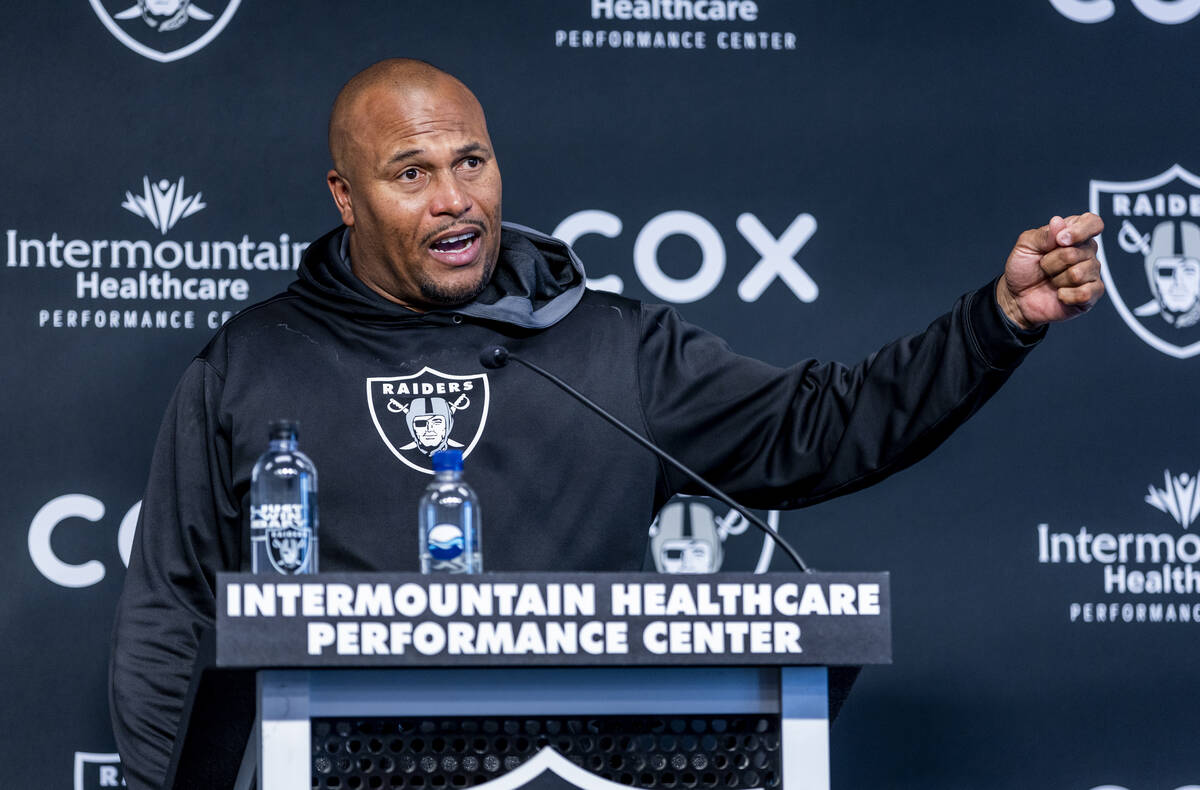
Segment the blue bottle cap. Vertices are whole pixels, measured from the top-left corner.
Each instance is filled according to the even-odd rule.
[[[446,471],[462,471],[463,467],[462,451],[455,449],[439,450],[433,454],[432,457],[433,468],[435,472]]]

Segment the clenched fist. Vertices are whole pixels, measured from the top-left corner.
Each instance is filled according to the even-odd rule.
[[[998,282],[996,294],[999,305],[1013,322],[1025,329],[1033,329],[1048,323],[1067,320],[1088,311],[1104,294],[1095,238],[1103,229],[1103,222],[1096,214],[1086,213],[1064,219],[1055,215],[1046,226],[1022,232],[1007,260],[1004,275]]]

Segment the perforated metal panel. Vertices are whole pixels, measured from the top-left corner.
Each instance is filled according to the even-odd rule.
[[[566,718],[391,719],[313,719],[313,787],[331,790],[370,788],[405,788],[437,790],[478,785],[510,771],[548,745],[577,765],[602,777],[625,785],[672,790],[696,788],[774,788],[780,785],[778,716],[670,719],[620,716],[616,717]]]

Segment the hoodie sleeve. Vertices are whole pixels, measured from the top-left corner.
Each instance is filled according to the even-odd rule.
[[[170,403],[158,437],[123,590],[116,617],[110,666],[110,706],[116,740],[128,786],[135,790],[158,788],[164,780],[202,629],[212,626],[215,613],[215,572],[220,569],[238,567],[239,508],[229,489],[231,453],[227,431],[220,424],[217,407],[222,387],[221,377],[206,361],[197,358],[187,369]]]
[[[805,360],[783,370],[733,353],[724,341],[683,321],[668,307],[648,307],[644,310],[639,368],[641,395],[648,425],[655,440],[746,505],[761,508],[797,508],[866,487],[926,456],[993,394],[1046,331],[1024,332],[1009,324],[995,301],[994,282],[959,299],[951,311],[935,320],[925,331],[893,342],[854,366]],[[702,493],[671,469],[668,478],[670,492]]]

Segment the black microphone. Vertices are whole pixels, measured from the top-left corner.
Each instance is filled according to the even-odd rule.
[[[503,367],[510,361],[520,364],[550,381],[638,443],[655,454],[698,484],[714,497],[737,511],[752,524],[769,536],[777,543],[802,572],[811,572],[794,548],[775,531],[759,518],[737,503],[733,499],[656,445],[643,437],[604,409],[565,382],[537,365],[512,354],[503,346],[492,346],[484,349],[480,355],[480,362],[487,369],[497,369]]]

